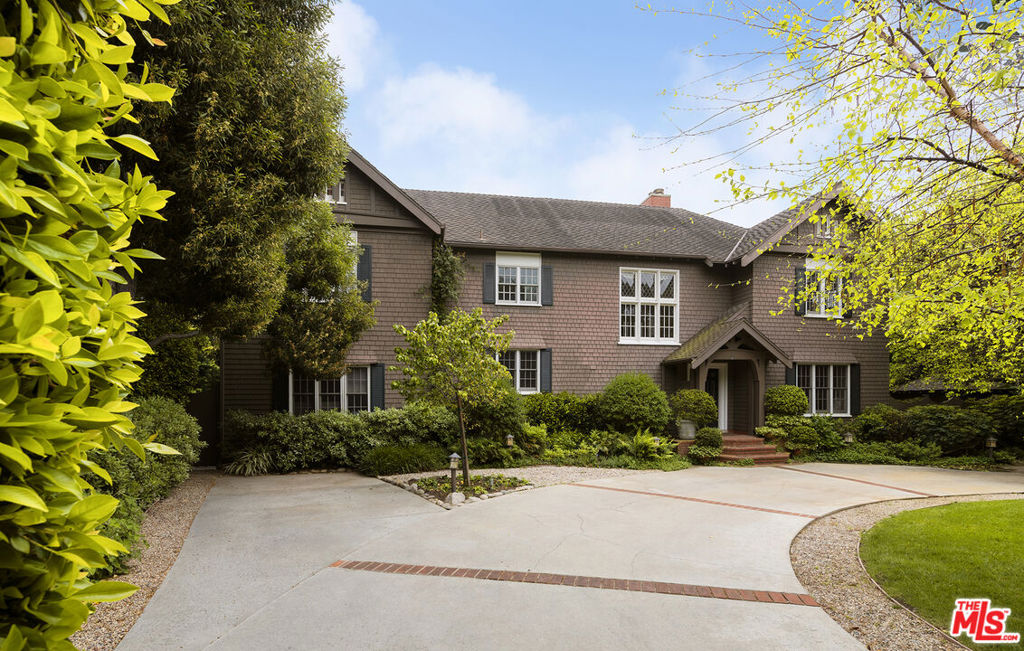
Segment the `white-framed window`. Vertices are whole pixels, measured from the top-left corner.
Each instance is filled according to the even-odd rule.
[[[837,217],[830,211],[827,211],[818,215],[815,221],[815,236],[819,238],[830,239],[834,237]]]
[[[514,386],[520,394],[538,393],[540,385],[540,350],[508,350],[497,355],[498,361],[505,366],[512,378]]]
[[[620,312],[620,343],[637,343],[670,344],[678,343],[678,271],[672,270],[629,268],[619,268]]]
[[[290,374],[290,412],[296,415],[323,410],[343,410],[353,413],[370,410],[370,392],[369,367],[351,367],[346,375],[340,378],[316,379]]]
[[[842,277],[835,277],[830,279],[821,271],[828,267],[825,261],[810,259],[806,261],[805,276],[805,285],[808,291],[805,306],[805,316],[843,319],[842,286]]]
[[[850,416],[850,364],[795,364],[797,386],[803,390],[808,397],[809,403],[808,415],[814,414],[840,416]]]
[[[537,254],[514,253],[498,252],[496,256],[496,303],[507,305],[541,305],[541,256]]]
[[[321,199],[331,204],[346,204],[345,191],[345,181],[342,180],[337,183],[326,186]]]

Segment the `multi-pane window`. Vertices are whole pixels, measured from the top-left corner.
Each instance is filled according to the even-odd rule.
[[[805,272],[805,283],[807,291],[805,310],[806,316],[814,316],[836,318],[843,318],[842,291],[842,278],[838,277],[829,278],[822,270],[822,263],[814,260],[809,260]]]
[[[326,186],[322,199],[327,202],[333,204],[346,204],[345,193],[345,181],[343,180],[334,184]]]
[[[669,344],[677,342],[678,283],[678,272],[669,270],[637,269],[621,268],[619,281],[620,289],[620,343],[662,343]]]
[[[811,364],[796,364],[796,378],[797,386],[801,388],[808,397],[810,413],[818,414],[849,415],[850,407],[850,365]]]
[[[506,253],[497,253],[497,304],[530,305],[541,305],[541,260],[539,255]]]
[[[291,410],[294,415],[323,410],[346,410],[350,412],[366,411],[370,408],[369,367],[352,367],[348,374],[340,378],[316,379],[297,376],[293,375],[291,379]]]
[[[498,361],[503,364],[511,376],[516,390],[522,393],[536,393],[539,389],[539,350],[509,350],[498,354]]]

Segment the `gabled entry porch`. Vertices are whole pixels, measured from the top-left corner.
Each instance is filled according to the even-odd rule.
[[[754,428],[764,425],[764,400],[768,361],[776,361],[791,369],[793,363],[789,355],[753,326],[746,317],[750,305],[740,304],[693,336],[663,360],[667,387],[670,393],[682,388],[701,389],[711,394],[719,408],[719,429],[740,433],[752,433]]]

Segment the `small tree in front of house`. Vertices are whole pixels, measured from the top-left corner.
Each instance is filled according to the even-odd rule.
[[[468,451],[464,410],[467,405],[491,401],[498,397],[508,379],[508,371],[497,361],[495,353],[507,350],[514,332],[502,334],[495,332],[508,318],[505,314],[489,321],[483,317],[482,309],[478,308],[469,313],[455,308],[442,323],[435,311],[411,329],[395,323],[394,330],[406,340],[408,348],[396,348],[397,366],[390,368],[402,372],[405,377],[392,384],[407,400],[421,399],[441,405],[455,404],[459,420],[462,451],[464,485],[470,486]]]

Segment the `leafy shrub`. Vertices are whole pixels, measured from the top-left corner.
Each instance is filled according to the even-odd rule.
[[[962,469],[984,469],[990,467],[993,463],[986,457],[971,456],[967,457],[936,457],[937,446],[933,444],[922,444],[912,441],[892,441],[884,442],[874,441],[872,442],[856,442],[838,450],[810,454],[810,460],[838,463],[855,463],[901,465],[923,465]]]
[[[912,461],[927,461],[936,459],[941,456],[942,452],[941,448],[936,443],[926,443],[922,444],[912,439],[895,442],[887,442],[886,447],[889,453],[903,460]]]
[[[693,445],[688,450],[687,455],[690,460],[701,465],[706,465],[715,461],[720,455],[722,451],[722,447],[713,447],[698,445]]]
[[[144,140],[122,135],[136,101],[169,101],[174,91],[158,83],[142,85],[133,41],[125,30],[126,23],[150,14],[122,3],[59,3],[31,1],[3,4],[2,117],[5,159],[0,179],[3,201],[0,267],[0,324],[4,345],[0,357],[0,413],[3,423],[0,537],[1,634],[6,648],[71,648],[67,640],[89,616],[92,602],[122,598],[137,588],[117,581],[94,587],[85,573],[106,566],[106,558],[124,552],[123,546],[97,532],[118,507],[115,497],[93,491],[79,481],[83,468],[105,476],[94,456],[98,451],[126,446],[142,458],[146,448],[127,434],[132,428],[124,399],[141,374],[139,363],[150,349],[134,332],[142,315],[129,293],[119,289],[139,268],[137,259],[153,256],[130,246],[139,220],[156,221],[169,196],[137,169],[122,168],[119,160],[125,148],[149,152]]]
[[[791,385],[781,385],[768,388],[765,393],[765,408],[767,413],[783,416],[798,416],[808,412],[809,408],[809,403],[806,393],[798,387]]]
[[[1017,395],[999,395],[971,401],[966,406],[972,411],[983,414],[991,421],[994,433],[998,440],[1000,447],[1024,446],[1024,394]]]
[[[106,484],[97,477],[89,475],[85,478],[100,491],[115,496],[120,502],[111,519],[100,529],[103,534],[120,542],[130,551],[111,560],[111,569],[116,572],[124,571],[128,559],[138,554],[141,541],[139,533],[145,510],[155,502],[167,496],[173,488],[189,477],[192,465],[198,460],[200,451],[206,444],[199,440],[200,428],[196,419],[189,415],[181,404],[167,398],[155,397],[138,400],[138,405],[128,415],[136,427],[130,436],[140,442],[150,442],[170,446],[181,454],[146,455],[143,460],[126,447],[93,453],[93,460],[101,465],[111,477],[111,484]]]
[[[493,399],[468,405],[465,411],[467,436],[475,438],[487,438],[504,445],[506,438],[510,434],[517,439],[521,437],[526,420],[524,413],[522,397],[509,387],[504,390],[497,391]],[[477,461],[471,456],[472,461]]]
[[[524,451],[518,445],[508,446],[504,443],[488,438],[475,438],[466,440],[470,459],[477,466],[513,467],[525,456]]]
[[[675,471],[688,468],[692,465],[690,461],[678,455],[674,454],[670,456],[651,460],[639,460],[631,455],[619,455],[600,460],[597,464],[599,467],[620,468],[639,470],[650,470]]]
[[[671,415],[666,395],[649,376],[641,373],[626,373],[618,376],[610,381],[598,401],[598,411],[600,418],[605,425],[620,432],[634,432],[647,429],[660,434],[664,431]]]
[[[835,450],[843,446],[843,440],[839,430],[844,421],[828,416],[812,416],[807,418],[807,425],[814,429],[818,436],[818,443],[816,449],[823,450]]]
[[[539,425],[525,425],[522,434],[515,438],[515,443],[524,450],[527,454],[537,454],[546,447],[548,440],[547,426],[543,424]]]
[[[613,430],[604,430],[592,429],[585,437],[586,444],[596,450],[598,455],[602,457],[611,457],[620,455],[629,451],[630,443],[625,436]]]
[[[579,395],[566,392],[557,393],[537,393],[524,396],[523,401],[525,416],[529,423],[547,425],[549,431],[559,431],[565,429],[585,431],[591,428],[598,419],[597,410],[598,394]]]
[[[922,442],[938,444],[946,456],[984,450],[985,439],[994,433],[992,422],[984,413],[956,407],[943,405],[925,405],[910,408],[905,413],[907,429],[910,437]]]
[[[128,561],[138,555],[145,548],[146,543],[141,534],[141,527],[145,517],[145,512],[139,505],[135,497],[128,495],[118,496],[118,505],[112,516],[103,524],[101,531],[104,535],[121,543],[129,552],[112,557],[109,561],[107,567],[101,568],[91,574],[92,578],[98,579],[125,573],[129,570]]]
[[[226,473],[235,475],[248,476],[255,476],[267,474],[273,471],[274,467],[272,455],[269,448],[265,444],[247,448],[238,453],[237,457],[226,465],[224,469]]]
[[[667,440],[653,436],[648,430],[643,430],[637,432],[631,441],[629,448],[629,454],[636,459],[640,461],[649,461],[666,458],[673,456],[674,454],[671,443]]]
[[[705,391],[694,389],[681,389],[671,396],[670,405],[672,412],[676,419],[688,420],[694,423],[697,428],[710,427],[718,423],[718,409],[712,396]]]
[[[713,448],[715,447],[720,448],[723,446],[723,438],[722,431],[715,427],[705,427],[697,430],[694,440],[694,446],[701,446]]]
[[[905,412],[888,405],[879,403],[865,409],[853,419],[851,424],[856,440],[867,442],[874,441],[896,441],[903,440],[908,437]]]
[[[409,445],[385,445],[370,450],[362,458],[359,468],[365,475],[378,476],[437,470],[447,467],[448,463],[447,456],[444,449],[432,444],[418,443]]]
[[[457,415],[449,409],[422,401],[415,401],[406,404],[403,409],[414,431],[406,435],[423,442],[431,442],[447,448],[456,444],[459,440],[459,425]]]
[[[797,427],[808,426],[808,418],[800,416],[770,414],[766,416],[766,426],[772,428],[781,429],[788,432]]]
[[[795,454],[800,454],[815,451],[821,444],[821,437],[815,429],[809,425],[798,425],[788,430],[783,445],[786,449]]]
[[[597,449],[585,443],[571,449],[566,449],[559,446],[552,447],[543,451],[541,458],[544,462],[557,465],[592,466],[597,464],[598,458],[598,454]]]
[[[786,430],[779,427],[765,426],[755,428],[755,435],[763,438],[766,442],[773,443],[780,443],[784,441],[787,435]]]

